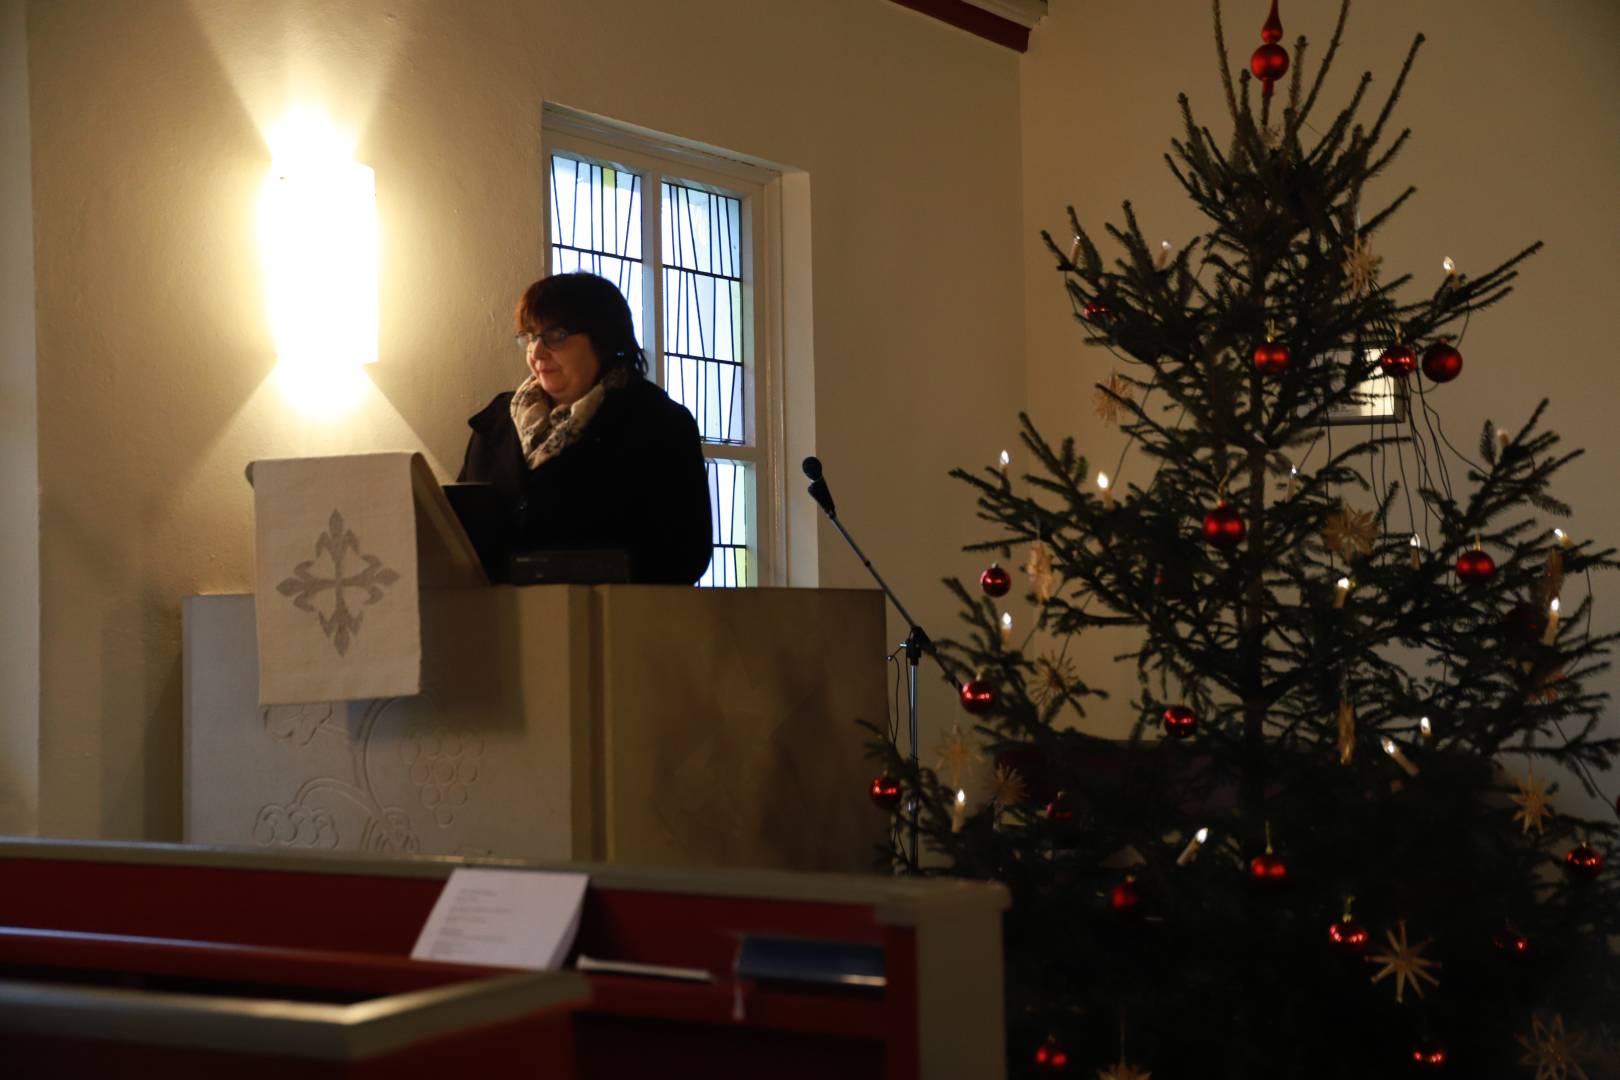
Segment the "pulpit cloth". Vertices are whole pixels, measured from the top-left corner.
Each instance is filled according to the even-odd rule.
[[[248,470],[255,492],[255,601],[261,706],[397,697],[420,693],[422,660],[417,529],[412,487],[412,453],[399,452],[256,461]]]

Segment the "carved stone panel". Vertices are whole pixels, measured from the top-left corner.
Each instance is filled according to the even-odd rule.
[[[252,596],[197,597],[186,600],[185,827],[188,842],[433,854],[479,854],[552,860],[573,858],[570,707],[572,691],[565,654],[534,648],[520,674],[520,626],[552,643],[569,641],[570,606],[582,615],[584,596],[575,589],[523,596],[514,588],[423,592],[423,693],[413,697],[284,706],[258,706]]]

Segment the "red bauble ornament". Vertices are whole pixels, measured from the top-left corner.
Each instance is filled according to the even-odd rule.
[[[989,567],[982,572],[979,581],[982,590],[984,594],[993,598],[998,598],[1007,594],[1010,589],[1012,582],[1010,574],[996,563],[992,563]]]
[[[1108,896],[1108,903],[1111,910],[1123,914],[1131,913],[1137,910],[1141,902],[1141,896],[1134,876],[1127,876],[1124,880],[1114,885]]]
[[[964,709],[971,714],[980,715],[989,710],[996,703],[996,693],[993,687],[981,679],[974,679],[962,685],[960,689],[960,697]]]
[[[1270,825],[1266,824],[1266,845],[1263,853],[1252,858],[1249,865],[1249,875],[1252,881],[1265,887],[1278,887],[1286,884],[1289,879],[1289,869],[1286,859],[1275,852],[1272,844]]]
[[[1089,322],[1100,325],[1106,323],[1109,313],[1109,309],[1098,301],[1089,299],[1083,306],[1083,317]]]
[[[1271,95],[1273,83],[1288,71],[1289,59],[1287,51],[1277,44],[1283,36],[1283,29],[1278,13],[1277,0],[1273,0],[1270,13],[1261,31],[1263,43],[1251,57],[1251,71],[1262,83],[1265,96]]]
[[[900,784],[891,774],[886,773],[874,778],[870,785],[870,796],[875,806],[886,812],[892,812],[900,800]]]
[[[1291,358],[1290,350],[1286,344],[1269,340],[1256,345],[1253,352],[1253,359],[1256,369],[1263,375],[1279,375],[1286,371],[1289,366]]]
[[[1249,871],[1251,880],[1269,886],[1283,885],[1288,881],[1289,872],[1286,859],[1274,852],[1269,850],[1265,853],[1254,857],[1250,862]]]
[[[1424,375],[1436,383],[1445,383],[1454,379],[1462,372],[1463,360],[1461,353],[1444,339],[1430,346],[1424,352],[1421,365]]]
[[[1287,72],[1289,65],[1289,57],[1287,52],[1282,46],[1272,43],[1267,43],[1258,47],[1251,57],[1251,72],[1262,81],[1264,94],[1270,94],[1273,83]]]
[[[1034,1063],[1037,1071],[1045,1073],[1056,1073],[1066,1071],[1068,1064],[1067,1052],[1053,1035],[1049,1035],[1043,1044],[1037,1048],[1034,1057]]]
[[[1382,352],[1379,360],[1380,366],[1384,374],[1392,377],[1405,378],[1418,368],[1418,359],[1411,348],[1402,344],[1398,344]]]
[[[1525,935],[1509,923],[1492,936],[1492,943],[1497,952],[1505,956],[1516,959],[1526,957],[1529,952],[1529,942]]]
[[[1443,1069],[1448,1062],[1448,1054],[1443,1045],[1433,1041],[1425,1041],[1413,1049],[1411,1057],[1414,1064],[1425,1069],[1436,1070]]]
[[[1335,952],[1345,956],[1358,957],[1363,954],[1369,941],[1369,934],[1366,927],[1347,913],[1341,919],[1330,924],[1328,933],[1330,944]]]
[[[1066,792],[1059,791],[1047,805],[1045,809],[1045,815],[1049,820],[1058,821],[1067,821],[1073,819],[1073,809]]]
[[[1197,731],[1198,721],[1196,713],[1187,705],[1174,705],[1166,708],[1163,713],[1163,721],[1166,734],[1180,738],[1190,737]]]
[[[1490,555],[1481,549],[1477,548],[1463,552],[1458,558],[1455,568],[1459,579],[1465,584],[1476,585],[1487,583],[1493,578],[1496,572],[1496,564]]]
[[[1203,536],[1206,542],[1218,548],[1229,549],[1240,543],[1246,534],[1246,525],[1237,512],[1223,498],[1214,509],[1207,513],[1203,521]]]
[[[1574,847],[1565,855],[1564,862],[1565,869],[1571,878],[1583,881],[1589,881],[1596,878],[1603,871],[1604,859],[1600,852],[1588,844],[1583,842]]]

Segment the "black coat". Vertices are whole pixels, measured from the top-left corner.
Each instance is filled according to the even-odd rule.
[[[632,582],[690,584],[702,577],[712,555],[710,505],[706,466],[697,426],[691,414],[653,383],[638,377],[625,387],[609,390],[580,440],[534,470],[527,466],[510,412],[511,391],[497,395],[488,406],[468,420],[472,433],[458,480],[493,483],[509,513],[513,546],[520,549],[623,549],[628,552]]]

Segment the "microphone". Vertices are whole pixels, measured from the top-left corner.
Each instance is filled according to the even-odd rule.
[[[809,493],[829,517],[836,519],[836,510],[828,487],[823,478],[823,471],[821,463],[817,457],[811,456],[804,459],[802,468],[805,475],[811,482],[808,488]]]

